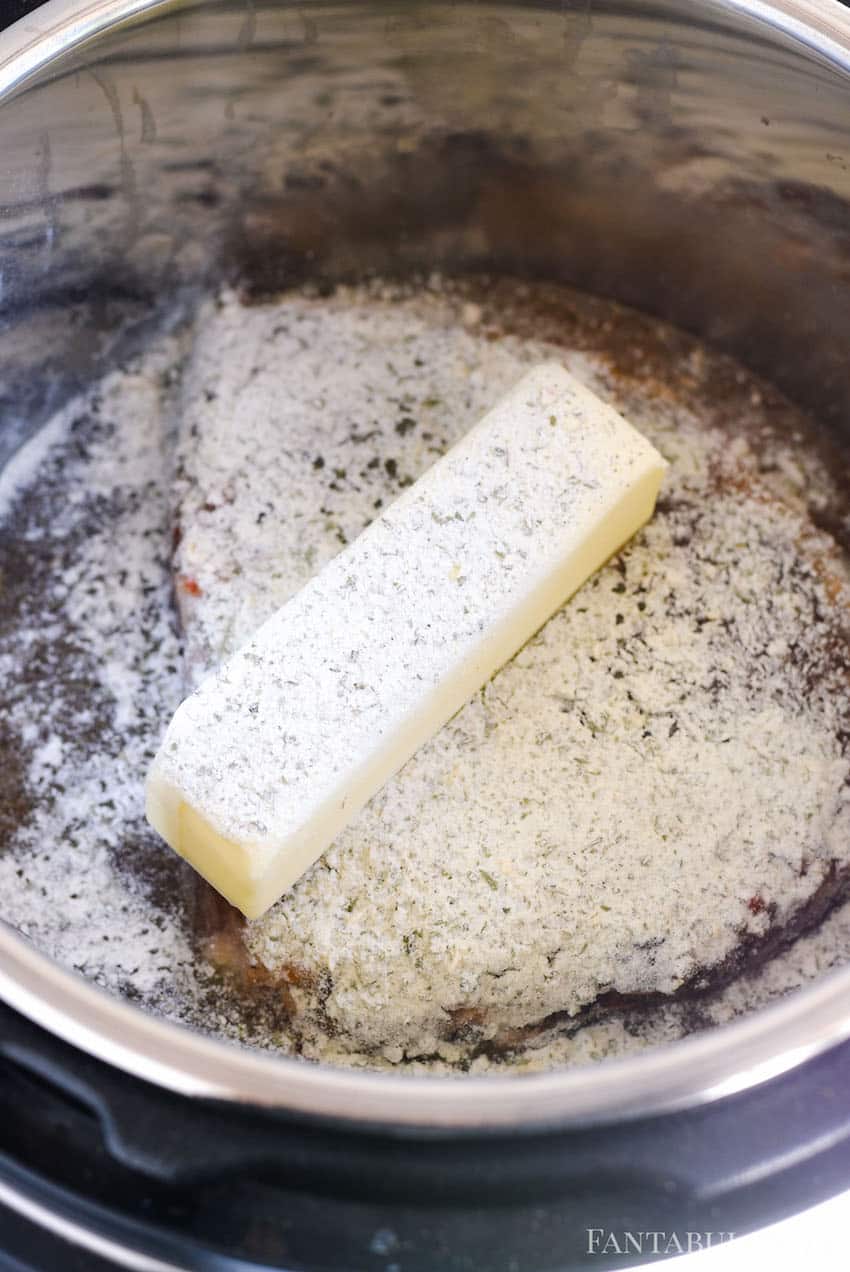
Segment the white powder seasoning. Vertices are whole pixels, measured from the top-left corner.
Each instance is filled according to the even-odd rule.
[[[751,1009],[850,958],[850,907],[724,993],[657,1005],[610,996],[676,991],[795,920],[848,864],[846,595],[843,553],[813,524],[846,509],[797,413],[730,363],[659,325],[557,288],[432,283],[409,291],[373,286],[246,307],[230,294],[208,303],[185,335],[164,337],[58,414],[0,485],[0,669],[5,689],[0,728],[0,879],[4,915],[50,956],[144,1007],[231,1039],[335,1062],[445,1072],[574,1063],[650,1046]],[[533,364],[555,357],[625,414],[672,462],[656,518],[388,783],[325,855],[263,919],[242,927],[210,901],[189,870],[143,824],[143,776],[186,685],[217,665],[471,426]],[[191,911],[192,893],[208,909],[203,932]],[[185,651],[172,613],[173,567]]]
[[[180,698],[180,650],[171,613],[168,556],[169,421],[166,406],[171,367],[181,352],[176,338],[166,336],[145,358],[109,376],[90,393],[70,403],[16,457],[5,475],[0,548],[4,605],[0,617],[0,673],[5,691],[0,736],[5,781],[0,819],[0,889],[4,898],[3,916],[52,957],[106,987],[168,1010],[192,991],[191,949],[178,895],[178,873],[144,822],[141,776],[158,740],[163,710]]]
[[[391,780],[324,856],[264,918],[247,925],[244,942],[258,966],[287,981],[305,1054],[373,1053],[393,1062],[422,1055],[458,1056],[457,1038],[504,1040],[556,1013],[580,1013],[605,993],[670,993],[731,956],[744,938],[788,921],[846,855],[848,764],[840,742],[848,707],[836,612],[844,604],[843,567],[832,543],[806,518],[805,486],[824,477],[813,460],[750,425],[750,434],[706,409],[712,368],[692,355],[690,403],[651,379],[614,377],[607,359],[504,332],[497,315],[448,292],[401,296],[373,289],[246,309],[228,296],[208,308],[185,376],[180,449],[178,580],[192,676],[200,676],[237,645],[484,412],[533,363],[555,356],[626,414],[673,463],[660,512],[647,529],[542,630],[508,666]]]

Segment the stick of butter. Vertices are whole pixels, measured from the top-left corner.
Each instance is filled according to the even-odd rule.
[[[151,769],[147,784],[147,816],[157,831],[247,917],[258,917],[301,876],[392,774],[457,711],[652,514],[666,463],[653,447],[618,414],[554,362],[536,367],[451,450],[256,632],[255,636],[179,706]]]

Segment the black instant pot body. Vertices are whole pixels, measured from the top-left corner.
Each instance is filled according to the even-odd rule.
[[[108,1266],[144,1267],[132,1255],[156,1257],[167,1267],[206,1269],[274,1268],[302,1272],[551,1272],[576,1268],[616,1268],[719,1244],[834,1195],[850,1183],[850,1043],[842,1044],[771,1082],[694,1110],[569,1131],[473,1135],[395,1133],[193,1099],[163,1091],[77,1051],[7,1009],[2,1012],[0,1179],[4,1246],[27,1268],[96,1268],[100,1251]]]
[[[144,3],[140,0],[56,1],[0,42],[0,259],[2,331],[30,332],[3,358],[0,463],[63,401],[156,328],[160,314],[228,278],[259,294],[294,283],[476,269],[559,280],[638,306],[696,332],[766,375],[843,439],[850,403],[847,333],[850,292],[850,23],[838,5],[707,3],[407,4]],[[729,1043],[681,1045],[663,1071],[641,1056],[616,1079],[584,1079],[583,1097],[522,1077],[508,1117],[464,1080],[408,1116],[423,1089],[398,1085],[303,1088],[292,1061],[273,1077],[218,1080],[209,1050],[159,1064],[156,1040],[144,1045],[67,979],[65,1010],[18,970],[19,937],[4,932],[0,978],[0,1240],[9,1268],[281,1268],[311,1272],[495,1272],[620,1267],[718,1243],[812,1204],[850,1186],[850,989],[838,979],[806,1010],[786,1003],[761,1033],[723,1032]],[[371,108],[333,113],[320,93],[303,118],[288,117],[278,88],[319,74],[333,90],[353,63],[361,69]],[[413,115],[382,84],[387,67],[403,77]]]

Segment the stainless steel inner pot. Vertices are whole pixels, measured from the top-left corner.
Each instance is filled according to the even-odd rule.
[[[578,0],[456,4],[247,0],[54,0],[0,37],[0,464],[62,399],[93,376],[163,308],[223,277],[239,276],[260,292],[302,279],[487,268],[561,280],[638,306],[702,335],[769,377],[837,434],[850,427],[850,14],[833,0]],[[447,1080],[359,1074],[242,1052],[155,1020],[49,963],[10,928],[0,926],[0,994],[14,1008],[106,1061],[173,1090],[403,1128],[483,1128],[599,1123],[708,1101],[766,1080],[850,1035],[850,968],[731,1026],[625,1060],[541,1076]],[[326,89],[304,94],[292,110],[292,89],[320,77]]]

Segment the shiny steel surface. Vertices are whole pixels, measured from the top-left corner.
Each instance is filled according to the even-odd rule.
[[[362,1073],[247,1053],[151,1018],[53,965],[4,927],[0,927],[0,994],[7,1003],[62,1038],[139,1077],[187,1095],[255,1103],[333,1119],[432,1131],[501,1129],[532,1130],[547,1126],[602,1124],[712,1101],[776,1076],[850,1035],[850,975],[844,972],[827,978],[794,998],[726,1027],[622,1061],[608,1061],[567,1071],[523,1077],[443,1079]]]
[[[33,333],[7,356],[0,458],[64,395],[108,363],[112,331],[81,345],[53,328],[48,352],[40,333],[45,314],[114,294],[126,301],[128,328],[211,279],[237,273],[270,288],[314,272],[332,278],[372,270],[489,267],[554,277],[633,303],[696,331],[770,376],[841,435],[850,416],[850,366],[846,354],[850,288],[850,15],[830,0],[769,4],[731,0],[539,4],[208,4],[54,0],[0,37],[0,297],[7,331]],[[712,1100],[772,1077],[850,1035],[850,971],[842,971],[743,1021],[652,1052],[567,1072],[515,1078],[425,1079],[334,1070],[232,1049],[144,1015],[47,961],[11,929],[0,926],[0,996],[54,1033],[128,1071],[177,1091],[407,1129],[518,1128],[610,1121]]]

